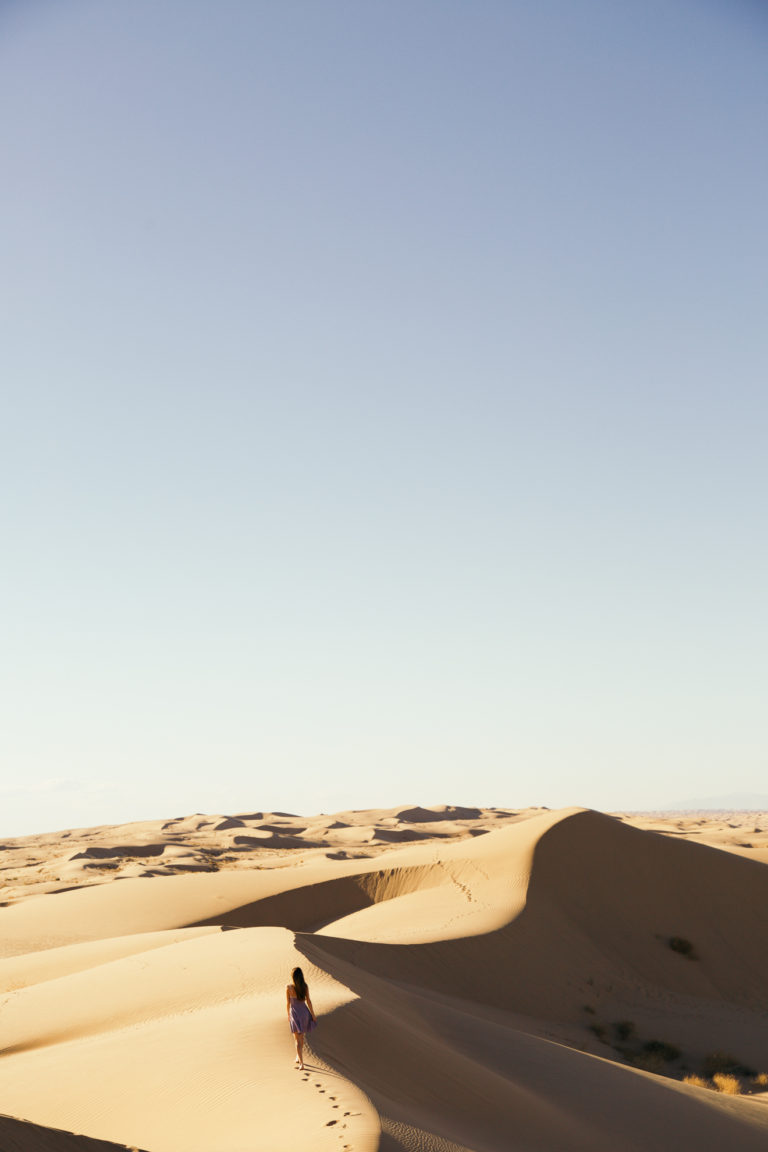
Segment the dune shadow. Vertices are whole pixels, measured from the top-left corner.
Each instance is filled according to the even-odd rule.
[[[129,1146],[86,1136],[69,1131],[48,1127],[30,1121],[0,1114],[0,1147],[5,1152],[128,1152]],[[130,1146],[130,1152],[149,1152],[134,1146]]]
[[[719,1027],[731,1012],[746,1029],[744,1042],[762,1050],[768,971],[762,961],[768,941],[768,868],[743,857],[633,828],[600,813],[582,811],[568,816],[543,832],[534,849],[524,908],[494,932],[419,943],[398,944],[298,932],[295,943],[302,956],[349,988],[358,998],[328,1014],[313,1044],[321,1057],[359,1085],[394,1125],[380,1147],[397,1148],[397,1124],[417,1106],[412,1084],[430,1084],[415,1111],[428,1117],[433,1133],[477,1149],[509,1149],[485,1124],[473,1100],[489,1093],[508,1122],[514,1095],[519,1089],[573,1119],[580,1140],[550,1131],[536,1103],[530,1145],[559,1152],[590,1147],[588,1132],[596,1123],[594,1148],[610,1147],[599,1125],[609,1116],[616,1149],[697,1147],[697,1152],[715,1152],[729,1144],[743,1151],[768,1147],[768,1114],[751,1123],[741,1104],[680,1084],[681,1071],[654,1075],[626,1065],[618,1048],[597,1044],[590,1026],[596,1016],[577,1018],[585,1000],[655,1008],[661,1003],[680,1003]],[[534,1022],[561,1021],[599,1055],[506,1027],[504,1044],[493,1022],[493,1009],[520,1014]],[[670,949],[669,938],[680,935],[695,942],[697,959],[694,963]],[[685,1012],[680,1011],[673,1041],[686,1045]],[[508,1100],[494,1095],[497,1077],[505,1081]],[[516,1059],[515,1053],[531,1051],[535,1059]],[[594,1119],[597,1100],[603,1120]]]
[[[582,811],[564,818],[542,834],[534,850],[524,908],[492,932],[413,944],[382,943],[325,934],[320,938],[305,937],[298,946],[316,950],[317,963],[335,957],[368,972],[420,987],[440,987],[449,995],[546,1019],[565,1014],[571,1019],[574,1001],[589,994],[597,975],[609,986],[632,997],[640,986],[761,1009],[768,1000],[768,968],[759,959],[768,953],[768,914],[755,915],[755,908],[768,909],[768,867],[733,854],[639,830],[596,812]],[[699,960],[694,964],[682,961],[666,944],[672,936],[693,940]],[[491,970],[505,973],[501,982],[482,978]]]
[[[315,932],[353,913],[412,891],[446,882],[444,872],[432,863],[414,868],[381,868],[291,888],[189,924],[184,927],[222,926],[237,927],[283,927],[295,932]]]
[[[311,1039],[314,1050],[339,1076],[352,1082],[370,1099],[382,1122],[379,1152],[438,1146],[445,1141],[471,1152],[506,1152],[534,1148],[539,1152],[633,1152],[641,1148],[664,1152],[696,1147],[697,1152],[720,1152],[727,1147],[738,1147],[740,1152],[764,1152],[768,1139],[768,1116],[760,1123],[724,1102],[713,1108],[711,1092],[686,1090],[665,1080],[517,1029],[515,1022],[473,1012],[472,1006],[432,995],[381,976],[373,976],[350,963],[327,955],[321,959],[308,936],[296,939],[299,951],[357,993],[357,998],[322,1016],[323,1028]]]
[[[214,916],[190,923],[186,927],[220,926],[224,928],[263,927],[283,927],[295,932],[313,932],[343,916],[374,904],[374,898],[360,882],[360,876],[342,877],[281,892],[243,905]]]

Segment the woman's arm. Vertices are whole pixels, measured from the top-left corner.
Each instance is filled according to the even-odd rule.
[[[291,1000],[290,991],[290,987],[288,984],[286,988],[287,1013],[290,1018],[290,1004]]]

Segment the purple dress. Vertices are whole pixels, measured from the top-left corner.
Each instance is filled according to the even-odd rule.
[[[306,1033],[312,1031],[316,1026],[316,1022],[313,1018],[306,1003],[293,996],[290,1000],[289,1020],[291,1033]]]

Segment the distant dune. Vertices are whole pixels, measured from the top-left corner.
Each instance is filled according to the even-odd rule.
[[[0,916],[0,1147],[3,1152],[255,1152],[516,1152],[758,1151],[768,1148],[768,969],[768,816],[752,812],[739,816],[611,816],[583,809],[480,809],[439,805],[304,816],[261,812],[193,816],[6,840],[0,850],[3,886]],[[319,1017],[304,1073],[296,1071],[285,1013],[285,985],[296,963],[304,968]]]
[[[732,793],[702,798],[689,798],[678,802],[673,805],[665,805],[662,810],[677,812],[702,811],[725,812],[768,811],[768,794],[748,793]]]

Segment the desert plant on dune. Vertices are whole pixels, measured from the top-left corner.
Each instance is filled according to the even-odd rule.
[[[758,1073],[727,1052],[717,1051],[710,1053],[701,1061],[700,1074],[689,1071],[682,1050],[676,1045],[664,1040],[654,1039],[643,1041],[637,1036],[635,1022],[627,1020],[614,1021],[609,1025],[594,1020],[586,1026],[601,1043],[608,1045],[630,1065],[639,1070],[669,1077],[680,1078],[686,1084],[719,1092],[728,1095],[736,1095],[762,1088],[768,1088],[768,1073]],[[588,1011],[592,1006],[583,1005],[583,1010]],[[677,1062],[677,1067],[669,1067]],[[589,1014],[594,1015],[594,1008]]]
[[[683,1077],[683,1082],[690,1085],[703,1088],[712,1088],[711,1082],[695,1074],[688,1074]]]
[[[701,1071],[704,1076],[712,1078],[719,1073],[729,1075],[752,1076],[756,1075],[756,1070],[744,1064],[732,1055],[722,1051],[716,1051],[706,1056],[703,1060],[701,1066]]]
[[[665,1061],[661,1054],[654,1052],[642,1052],[631,1054],[628,1058],[631,1064],[638,1069],[659,1075],[663,1073],[665,1069]]]
[[[697,959],[693,944],[688,939],[678,936],[673,936],[668,938],[667,942],[670,949],[680,955],[692,960]]]
[[[713,1077],[713,1081],[717,1091],[725,1094],[736,1095],[741,1093],[741,1083],[736,1076],[722,1073],[716,1073]]]
[[[651,1040],[642,1044],[639,1050],[629,1051],[624,1050],[624,1055],[633,1066],[643,1070],[659,1074],[666,1074],[666,1065],[678,1059],[682,1054],[680,1049],[668,1042],[657,1040]]]

